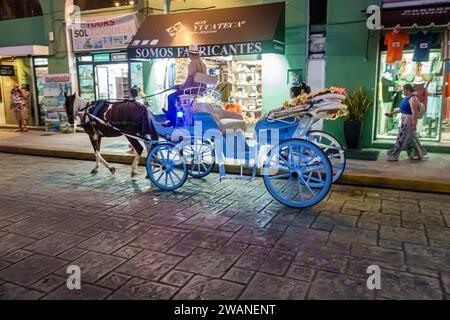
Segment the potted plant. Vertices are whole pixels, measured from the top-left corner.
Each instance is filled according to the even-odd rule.
[[[363,120],[365,114],[369,109],[371,105],[369,98],[362,88],[360,88],[350,93],[349,93],[345,101],[345,105],[347,105],[347,117],[344,123],[344,132],[347,148],[352,149],[358,149],[360,141],[363,124],[362,120]]]

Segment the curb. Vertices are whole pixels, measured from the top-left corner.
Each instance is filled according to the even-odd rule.
[[[450,194],[450,182],[436,181],[421,179],[416,179],[401,177],[385,177],[371,174],[349,173],[345,173],[336,184],[366,187],[371,187],[393,189],[419,192],[434,193]],[[69,150],[26,147],[4,146],[0,146],[0,152],[7,153],[68,159],[95,161],[95,155],[91,152]],[[101,153],[107,162],[131,165],[134,156],[121,154],[107,153]],[[236,165],[226,165],[227,172],[233,174],[240,174],[240,166]],[[140,165],[145,165],[145,158],[141,156]],[[250,170],[244,168],[244,173],[249,174]],[[216,164],[215,172],[218,172],[218,167]]]

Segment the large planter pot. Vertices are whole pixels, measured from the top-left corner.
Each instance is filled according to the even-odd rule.
[[[362,121],[352,120],[350,121],[345,121],[344,124],[344,133],[347,146],[347,148],[352,149],[358,149],[360,141],[362,129]]]

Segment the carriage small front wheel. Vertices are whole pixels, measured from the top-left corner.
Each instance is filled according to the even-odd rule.
[[[296,208],[303,208],[315,205],[322,200],[329,192],[332,182],[333,174],[330,162],[326,154],[316,145],[308,141],[300,139],[290,139],[282,142],[270,151],[263,165],[263,179],[267,189],[275,199],[285,205]]]
[[[183,155],[187,161],[188,167],[188,173],[191,177],[196,178],[202,178],[207,176],[213,171],[215,163],[215,157],[214,146],[209,141],[200,139],[193,139],[190,144],[186,144],[183,148]]]
[[[169,143],[162,143],[156,145],[150,152],[147,157],[146,164],[147,173],[149,178],[155,186],[165,191],[172,191],[181,187],[186,181],[188,174],[188,169],[185,160],[179,147]]]

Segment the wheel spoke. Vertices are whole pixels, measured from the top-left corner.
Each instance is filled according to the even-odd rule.
[[[164,172],[161,172],[161,174],[157,180],[156,181],[158,184],[159,182],[163,176],[164,174]]]
[[[290,174],[281,174],[283,175],[272,176],[268,178],[272,180],[275,179],[280,179],[289,178],[290,176]]]
[[[304,185],[313,196],[314,197],[316,197],[316,193],[312,190],[308,183],[302,178],[304,177],[300,177],[300,178],[302,181]]]
[[[172,177],[172,174],[170,173],[168,174],[170,179],[172,183],[172,186],[175,186],[176,185]]]
[[[283,189],[284,190],[286,187],[286,186],[290,184],[291,180],[288,180],[284,183],[283,184],[278,190],[278,193],[281,193]]]
[[[289,185],[291,186],[289,189],[288,194],[288,198],[286,199],[291,200],[292,200],[293,196],[295,182],[294,180],[290,180],[293,182]]]
[[[298,181],[297,179],[297,184],[299,189],[299,193],[302,200],[303,201],[305,201],[304,195],[302,190],[302,186],[299,179]]]
[[[309,179],[305,180],[308,183],[312,181],[312,182],[323,183],[324,183],[324,181],[320,179],[313,177],[311,175],[307,177]],[[305,179],[304,175],[303,178],[304,179]]]
[[[152,160],[156,160],[157,161],[161,164],[164,163],[155,155],[157,154],[153,154],[152,156]]]
[[[179,180],[181,180],[183,179],[179,176],[178,175],[174,169],[172,172]]]

